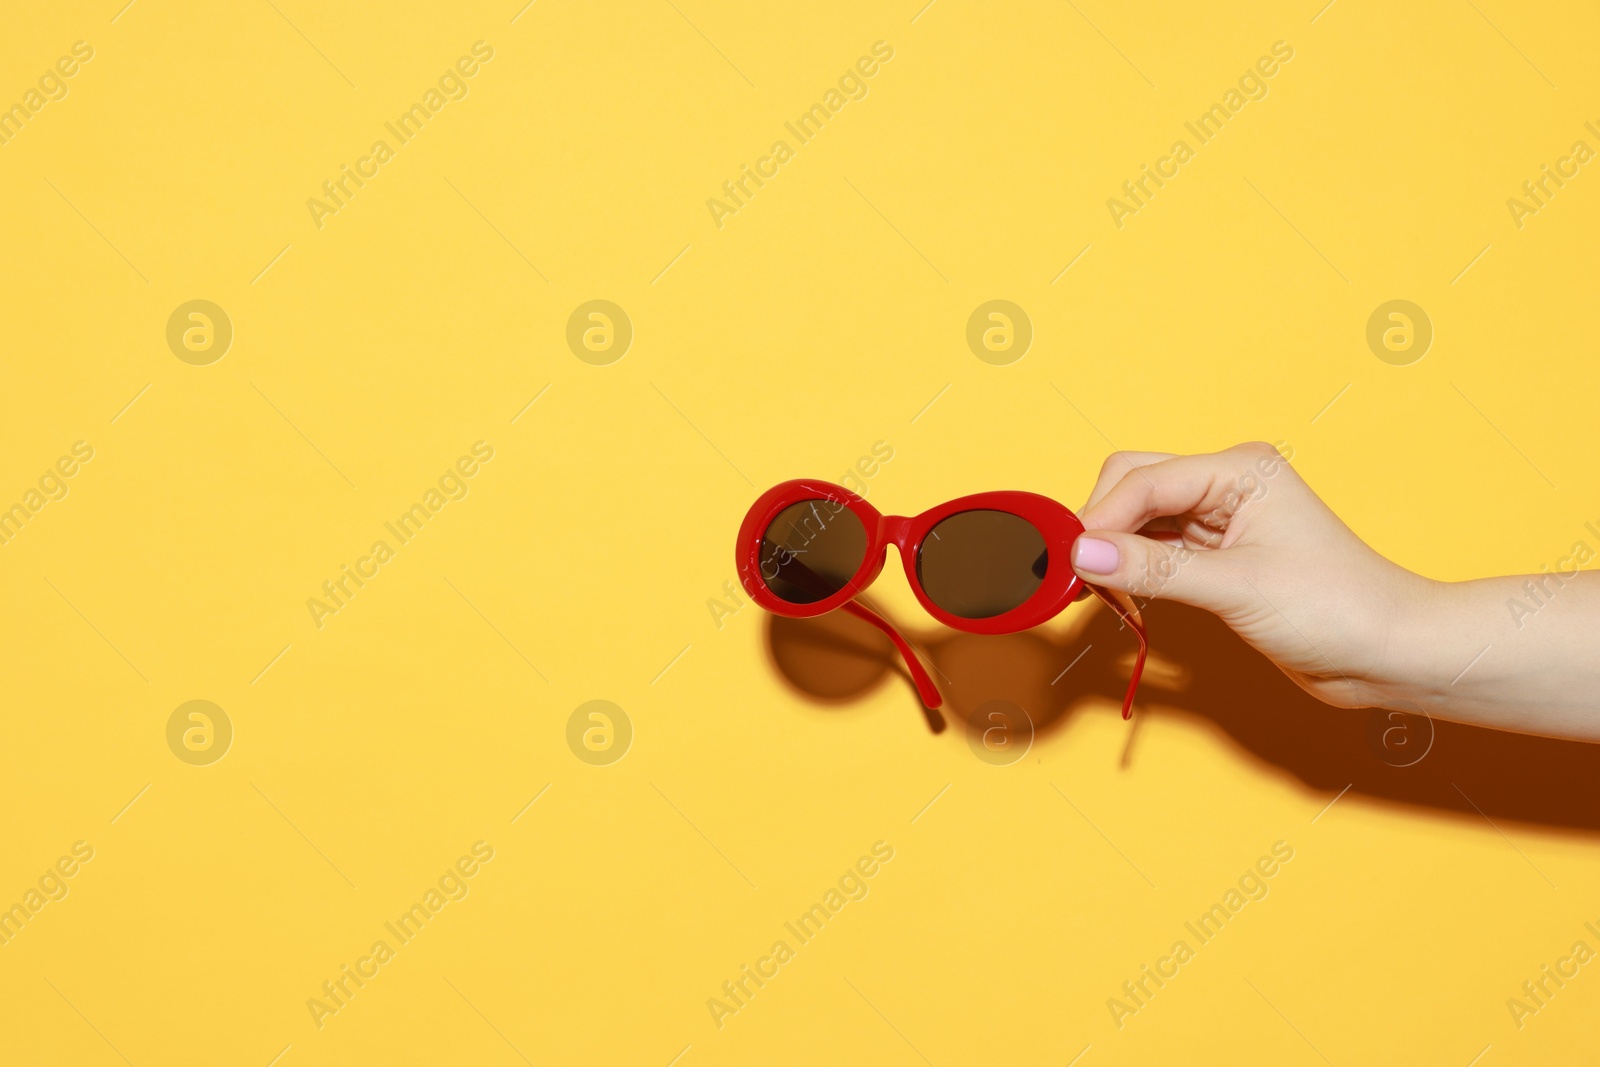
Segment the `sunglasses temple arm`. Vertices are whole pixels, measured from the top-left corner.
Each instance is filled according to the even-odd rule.
[[[1110,607],[1135,633],[1139,643],[1139,650],[1130,678],[1122,709],[1122,716],[1125,720],[1131,718],[1132,705],[1141,679],[1147,656],[1148,646],[1146,631],[1136,607],[1131,611],[1123,606],[1111,592],[1095,585],[1088,585],[1089,589]]]
[[[844,610],[872,624],[890,638],[901,655],[925,706],[931,710],[941,707],[942,699],[931,679],[920,663],[909,644],[892,624],[871,610],[853,600],[848,600],[842,606]],[[818,591],[825,597],[833,592],[829,584],[798,559],[792,556],[779,564],[779,572],[799,586]]]
[[[844,610],[874,625],[889,637],[901,655],[925,706],[931,709],[942,707],[942,699],[936,687],[909,644],[892,624],[871,610],[853,600],[841,605]]]

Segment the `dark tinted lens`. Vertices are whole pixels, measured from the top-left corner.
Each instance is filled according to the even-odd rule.
[[[789,506],[774,519],[763,536],[760,565],[762,578],[775,595],[787,602],[802,604],[818,602],[842,589],[860,568],[866,554],[867,534],[858,516],[841,502],[819,499]]]
[[[917,560],[917,575],[928,596],[945,611],[962,618],[989,618],[1018,607],[1039,589],[1049,561],[1043,534],[1027,520],[1009,513],[989,510],[959,512],[941,521],[923,541]]]

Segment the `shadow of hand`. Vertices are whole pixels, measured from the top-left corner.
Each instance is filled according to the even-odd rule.
[[[1226,739],[1261,765],[1289,774],[1311,795],[1333,796],[1341,791],[1472,820],[1510,820],[1590,836],[1600,834],[1600,798],[1590,784],[1600,779],[1600,745],[1497,731],[1399,712],[1334,709],[1315,700],[1208,612],[1168,602],[1154,602],[1145,609],[1153,647],[1134,713],[1134,727],[1147,716],[1184,716]],[[947,630],[901,631],[924,656],[951,712],[971,732],[985,729],[996,700],[1024,710],[1036,734],[1048,734],[1086,703],[1119,705],[1133,656],[1134,640],[1112,613],[1096,606],[1066,621],[1010,635],[986,636]],[[779,674],[804,697],[837,709],[859,699],[891,675],[904,680],[908,701],[921,705],[887,637],[843,612],[808,619],[767,616],[767,649]]]

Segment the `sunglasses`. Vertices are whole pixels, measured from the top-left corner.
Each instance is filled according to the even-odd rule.
[[[945,626],[975,634],[1006,634],[1028,629],[1050,620],[1088,589],[1110,606],[1138,637],[1139,649],[1121,712],[1128,719],[1147,655],[1146,633],[1137,607],[1116,592],[1083,582],[1070,565],[1071,548],[1085,527],[1069,509],[1045,496],[1017,491],[980,493],[953,500],[912,517],[885,516],[855,492],[828,482],[799,478],[775,486],[756,500],[741,523],[736,551],[739,577],[750,597],[765,610],[786,617],[807,618],[840,608],[874,625],[888,636],[903,658],[924,704],[932,710],[941,707],[942,697],[905,638],[884,618],[855,600],[883,571],[889,544],[898,548],[911,589],[926,611]]]

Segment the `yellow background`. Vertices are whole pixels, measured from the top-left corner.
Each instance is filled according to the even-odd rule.
[[[1600,516],[1595,446],[1593,271],[1600,191],[1592,163],[1519,231],[1504,203],[1600,119],[1593,10],[1476,0],[1217,5],[827,3],[774,10],[705,0],[367,5],[113,1],[12,6],[0,42],[0,102],[16,101],[79,39],[96,54],[0,153],[5,218],[0,501],[9,507],[78,439],[96,455],[0,552],[4,718],[0,903],[10,904],[79,839],[96,854],[0,953],[0,1062],[21,1064],[722,1063],[1084,1064],[1202,1062],[1582,1063],[1600,998],[1592,964],[1519,1030],[1504,1003],[1600,919],[1591,750],[1440,727],[1422,763],[1394,770],[1366,743],[1367,712],[1320,712],[1236,644],[1199,657],[1193,617],[1151,610],[1157,665],[1132,727],[1116,716],[1125,636],[1105,629],[1082,666],[1048,686],[1104,617],[1084,604],[1045,627],[1046,680],[966,675],[949,645],[936,654],[957,711],[1024,692],[1058,692],[1025,759],[1001,768],[975,758],[960,715],[936,737],[886,659],[875,683],[831,705],[806,697],[774,669],[767,618],[749,605],[715,622],[738,520],[758,490],[789,476],[836,478],[880,440],[895,453],[869,483],[874,504],[907,515],[969,491],[1028,488],[1079,506],[1112,446],[1196,452],[1255,438],[1289,443],[1298,469],[1382,553],[1440,579],[1552,567]],[[1269,887],[1121,1030],[1105,1005],[1280,839],[1296,850]],[[1281,39],[1295,57],[1144,209],[1117,229],[1104,203]],[[480,439],[496,456],[345,608],[316,628],[305,604]],[[320,1030],[305,1004],[480,839],[496,858]],[[896,858],[720,1030],[705,1005],[879,839]],[[881,39],[895,58],[735,216],[716,227],[705,204]],[[495,57],[320,230],[305,204],[480,39]],[[209,367],[179,362],[164,341],[168,315],[192,298],[217,302],[235,326],[231,351]],[[1366,348],[1367,316],[1396,297],[1426,308],[1437,336],[1420,363],[1391,367]],[[994,297],[1025,307],[1036,337],[1020,362],[989,366],[965,346],[968,314]],[[592,698],[625,708],[636,736],[620,763],[586,766],[565,743],[568,715]],[[636,336],[620,362],[593,367],[567,349],[567,316],[595,297],[625,308]],[[187,766],[166,747],[168,716],[192,698],[222,706],[236,735],[219,763]],[[922,642],[943,642],[891,563],[876,595]],[[1205,700],[1184,687],[1215,665]]]

